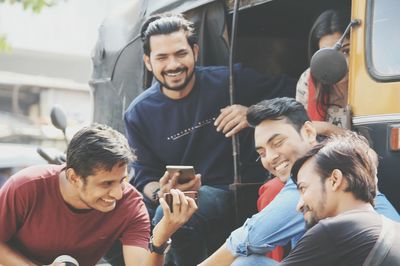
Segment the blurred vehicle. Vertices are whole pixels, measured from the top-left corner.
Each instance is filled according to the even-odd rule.
[[[37,152],[37,146],[35,145],[22,144],[6,143],[0,143],[0,186],[13,174],[22,169],[29,166],[41,164],[45,164],[48,162],[40,156]],[[57,149],[53,148],[46,148],[46,153],[52,156],[56,156],[62,152]]]

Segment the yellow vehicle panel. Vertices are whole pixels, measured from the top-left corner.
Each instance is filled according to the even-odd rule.
[[[363,116],[389,114],[400,114],[400,81],[392,82],[384,82],[376,80],[368,73],[366,59],[366,36],[367,30],[366,26],[367,4],[368,1],[364,0],[353,0],[352,5],[352,19],[356,18],[361,20],[361,25],[352,29],[349,74],[349,103],[352,108],[353,114],[354,117]]]

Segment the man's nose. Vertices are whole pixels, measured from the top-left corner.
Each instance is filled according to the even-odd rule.
[[[120,200],[122,198],[123,192],[123,186],[122,184],[118,184],[114,186],[110,192],[110,196],[117,200]]]
[[[175,56],[171,56],[168,61],[167,68],[169,69],[173,69],[171,70],[175,69],[180,66],[180,61]]]
[[[302,198],[300,198],[296,207],[296,210],[299,212],[303,213],[304,207],[304,202]]]
[[[268,150],[267,149],[265,157],[265,161],[269,164],[273,163],[275,159],[276,160],[279,156],[279,154],[272,149]]]

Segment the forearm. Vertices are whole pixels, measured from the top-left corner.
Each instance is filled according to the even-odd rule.
[[[336,135],[340,135],[345,133],[346,131],[346,129],[336,126],[328,122],[322,121],[313,121],[313,123],[316,129],[317,133],[318,134],[326,136]]]
[[[152,252],[154,253],[150,253],[149,251],[149,254],[146,259],[142,264],[142,266],[163,266],[164,264],[164,255],[159,254]]]
[[[161,220],[159,224],[157,224],[155,228],[153,230],[153,234],[152,241],[155,246],[161,246],[165,243],[167,242],[170,237],[170,234],[164,232],[162,228],[162,224],[160,223],[164,222]],[[164,255],[162,254],[158,254],[154,252],[150,252],[148,256],[147,257],[146,263],[143,264],[143,266],[160,266],[164,265]]]
[[[220,265],[222,266],[227,265],[231,265],[235,259],[236,258],[228,249],[225,243],[220,248],[204,261],[198,265],[201,266],[209,266]]]
[[[271,203],[258,213],[246,221],[244,225],[232,232],[227,240],[226,245],[227,249],[235,256],[247,256],[253,254],[264,254],[278,246],[283,246],[293,239],[304,233],[305,229],[303,216],[295,210],[299,198],[299,194],[294,184],[289,180],[289,185],[284,187]]]
[[[34,263],[24,256],[18,252],[12,249],[8,244],[1,242],[0,243],[0,255],[1,253],[0,260],[0,265],[9,265],[30,266],[35,266],[38,265]]]

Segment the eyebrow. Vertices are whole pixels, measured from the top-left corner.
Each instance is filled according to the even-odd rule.
[[[101,180],[100,183],[109,182],[113,182],[116,180],[105,179],[103,180]],[[124,176],[122,178],[121,177],[119,181],[120,181],[121,184],[125,178],[128,178],[128,175],[126,175]]]
[[[187,48],[183,48],[181,49],[180,49],[174,52],[173,54],[178,54],[183,52],[187,52],[188,50]],[[160,53],[153,55],[156,57],[161,57],[166,56],[169,54],[167,53]]]

